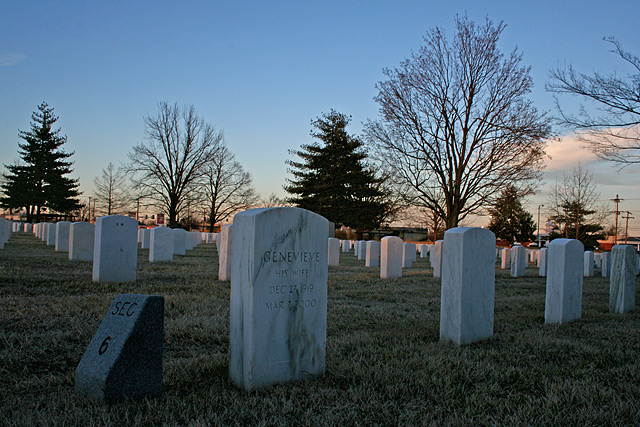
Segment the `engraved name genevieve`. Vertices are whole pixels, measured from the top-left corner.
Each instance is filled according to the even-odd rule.
[[[283,252],[279,251],[266,251],[263,255],[263,262],[295,262],[299,261],[304,262],[320,262],[320,252],[310,252],[302,251],[298,252],[294,251],[287,251]]]

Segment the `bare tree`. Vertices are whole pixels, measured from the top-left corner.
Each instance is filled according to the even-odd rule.
[[[404,197],[408,203],[437,213],[444,221],[446,228],[455,227],[466,217],[487,207],[506,185],[518,183],[521,193],[528,193],[538,185],[544,154],[545,140],[550,134],[550,123],[544,114],[539,113],[525,97],[533,88],[529,67],[521,66],[522,56],[515,50],[505,58],[496,45],[505,26],[502,22],[496,26],[489,20],[480,26],[465,18],[456,17],[457,31],[452,43],[448,43],[442,29],[435,27],[424,39],[425,45],[397,68],[383,70],[388,80],[378,83],[379,94],[374,98],[380,106],[381,121],[366,124],[366,136],[381,160],[403,181]]]
[[[593,175],[583,165],[579,164],[568,174],[564,174],[561,182],[556,182],[546,203],[549,213],[549,219],[558,226],[556,233],[552,233],[552,238],[561,236],[580,240],[588,247],[597,246],[597,240],[604,237],[603,233],[605,221],[610,214],[605,207],[598,204],[600,195],[593,180]]]
[[[252,180],[250,174],[244,170],[241,164],[235,160],[235,155],[221,142],[215,155],[210,157],[205,166],[203,178],[204,197],[209,207],[209,218],[211,230],[213,230],[214,224],[223,221],[239,211],[245,210],[255,205],[258,201],[258,197],[252,185]]]
[[[287,199],[278,197],[275,193],[271,193],[270,195],[265,198],[262,198],[259,202],[260,207],[277,207],[292,206],[285,200]]]
[[[625,165],[633,163],[640,163],[640,58],[624,50],[618,41],[611,37],[603,39],[615,46],[612,51],[633,68],[635,73],[621,78],[616,73],[604,74],[596,72],[592,75],[580,73],[570,65],[562,68],[558,67],[550,72],[550,81],[547,85],[547,90],[559,94],[573,95],[594,107],[593,112],[597,115],[592,115],[583,103],[576,114],[568,114],[561,106],[556,98],[556,103],[560,116],[560,122],[571,129],[579,131],[577,135],[598,157]]]
[[[131,204],[131,198],[127,182],[126,171],[121,167],[117,168],[110,162],[105,170],[104,168],[100,177],[96,176],[94,180],[95,189],[94,190],[94,197],[96,201],[96,206],[101,213],[105,215],[119,214],[124,212]]]
[[[154,117],[149,116],[145,117],[145,141],[135,146],[129,155],[131,162],[130,169],[138,173],[134,185],[156,203],[156,205],[168,213],[170,227],[177,227],[176,219],[186,206],[186,202],[193,199],[198,190],[198,184],[204,176],[208,162],[215,156],[223,139],[222,133],[217,131],[198,116],[193,106],[188,106],[181,109],[176,104],[172,105],[162,102],[159,106],[158,114]]]

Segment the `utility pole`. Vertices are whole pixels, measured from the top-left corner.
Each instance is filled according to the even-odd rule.
[[[538,248],[541,248],[540,228],[540,208],[544,206],[543,204],[542,204],[538,206],[538,223],[537,221],[538,227],[537,235],[538,239]]]
[[[629,219],[635,219],[634,217],[630,216],[632,212],[626,211],[626,217],[622,217],[626,219],[625,230],[625,244],[627,244],[628,236],[628,223]]]
[[[617,244],[618,230],[618,217],[621,213],[619,210],[619,203],[623,201],[624,201],[624,199],[620,199],[618,195],[617,194],[615,199],[609,199],[614,202],[615,202],[616,206],[615,213],[615,230],[614,241],[614,245]]]

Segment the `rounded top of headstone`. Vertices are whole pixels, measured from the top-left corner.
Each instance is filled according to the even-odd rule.
[[[479,227],[456,227],[450,229],[445,232],[445,238],[447,234],[465,234],[469,233],[474,234],[484,234],[489,235],[488,232],[495,237],[494,233],[490,230],[485,228]]]
[[[122,215],[108,215],[97,218],[96,224],[100,223],[107,224],[105,223],[114,224],[119,223],[126,224],[130,224],[134,223],[137,227],[138,222],[137,220],[128,216]]]
[[[584,249],[584,245],[580,241],[576,239],[559,238],[551,241],[548,245],[549,247],[552,246],[579,246],[581,251],[585,250]]]
[[[274,215],[272,214],[283,215],[298,215],[304,213],[304,214],[316,217],[321,218],[328,222],[328,220],[322,216],[312,211],[296,207],[268,207],[266,208],[260,208],[250,209],[236,214],[236,217],[241,216],[241,217],[250,216],[257,216],[267,214]]]

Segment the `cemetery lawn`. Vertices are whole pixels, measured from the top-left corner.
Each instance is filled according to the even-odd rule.
[[[356,425],[562,425],[581,426],[636,425],[640,423],[640,311],[624,315],[608,314],[608,280],[600,277],[584,279],[582,319],[563,326],[544,325],[545,279],[537,277],[537,268],[529,267],[524,278],[512,279],[506,271],[496,271],[496,296],[493,340],[461,347],[439,343],[440,286],[426,260],[419,260],[398,279],[379,280],[379,268],[368,269],[351,254],[341,254],[341,267],[329,267],[326,375],[314,380],[275,386],[248,394],[231,385],[228,375],[229,321],[229,283],[217,281],[217,253],[213,244],[204,244],[169,263],[148,263],[148,250],[139,250],[137,282],[120,284],[92,284],[90,262],[68,261],[66,253],[58,253],[31,235],[17,232],[0,252],[0,425],[119,425],[351,426]],[[74,371],[114,297],[121,293],[159,294],[165,296],[164,398],[108,405],[89,401],[74,393]]]

